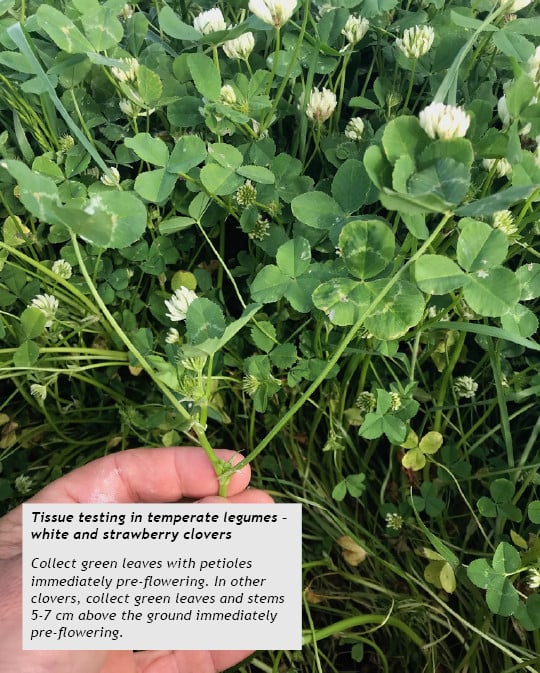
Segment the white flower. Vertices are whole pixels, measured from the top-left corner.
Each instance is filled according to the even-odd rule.
[[[222,46],[225,53],[229,58],[234,59],[247,60],[254,48],[255,44],[254,36],[252,32],[247,32],[237,38],[230,40],[224,42]]]
[[[369,21],[366,19],[359,16],[350,15],[344,27],[341,32],[347,39],[351,45],[358,43],[365,35],[369,27]]]
[[[124,4],[123,9],[122,7],[121,14],[122,18],[127,19],[131,18],[133,15],[133,10],[134,12],[132,5],[128,4]]]
[[[58,300],[55,296],[47,294],[40,294],[32,299],[30,306],[37,308],[46,316],[47,320],[44,327],[49,327],[53,325],[55,316],[59,306]]]
[[[118,186],[120,182],[120,173],[116,167],[109,167],[110,175],[105,174],[100,177],[100,181],[107,186]]]
[[[507,159],[503,158],[497,159],[484,159],[482,163],[483,167],[488,171],[494,170],[497,177],[504,177],[510,175],[512,171],[512,166]]]
[[[32,396],[41,401],[45,400],[47,396],[47,390],[46,386],[39,384],[31,384],[30,388],[30,392]]]
[[[134,81],[137,77],[139,67],[139,63],[137,59],[133,58],[122,58],[121,61],[125,67],[112,67],[111,72],[116,79],[120,82],[125,82]]]
[[[209,10],[201,12],[193,21],[193,28],[204,35],[207,35],[213,32],[226,30],[227,28],[222,12],[219,8],[213,8]]]
[[[493,215],[493,227],[501,230],[505,235],[509,237],[514,236],[518,233],[518,229],[514,221],[513,213],[509,210],[502,210],[500,211],[496,211]]]
[[[27,475],[19,475],[15,480],[14,486],[17,491],[23,495],[28,494],[32,488],[33,482],[32,478]]]
[[[402,516],[397,513],[391,512],[386,514],[385,519],[387,528],[394,531],[400,531],[404,524],[404,520]]]
[[[433,139],[437,138],[448,140],[465,136],[470,123],[470,118],[463,108],[458,106],[446,105],[442,103],[432,103],[419,113],[419,121],[421,126],[429,137]]]
[[[313,87],[306,110],[307,117],[312,121],[320,124],[326,121],[331,116],[335,109],[337,104],[336,96],[331,90],[324,88],[321,90]]]
[[[178,330],[175,328],[170,328],[167,333],[166,337],[165,338],[165,342],[168,344],[174,344],[179,342],[180,336]]]
[[[221,86],[220,93],[220,101],[228,105],[234,105],[237,101],[235,92],[232,86],[228,84]]]
[[[364,129],[364,123],[361,117],[352,117],[347,124],[344,132],[346,137],[352,140],[359,141],[362,137]]]
[[[189,306],[197,297],[195,292],[183,286],[182,286],[175,291],[170,300],[165,300],[166,307],[169,311],[166,315],[173,321],[180,321],[186,319],[187,310]]]
[[[502,122],[504,127],[510,126],[511,119],[505,95],[504,95],[497,101],[497,108],[498,114]]]
[[[250,11],[263,21],[268,24],[278,28],[285,24],[291,17],[296,8],[297,0],[249,0],[249,7]]]
[[[72,267],[70,263],[65,260],[61,259],[55,261],[52,266],[52,272],[56,275],[66,280],[70,278],[72,274]]]
[[[508,3],[507,0],[502,0],[501,5],[505,5],[505,11],[510,14],[517,12],[531,4],[532,0],[510,0]]]
[[[405,30],[402,38],[396,39],[396,45],[406,57],[418,59],[429,51],[433,43],[435,34],[433,28],[429,26],[424,26],[418,25]]]
[[[529,568],[529,577],[527,583],[529,588],[534,590],[540,588],[540,568]]]
[[[478,389],[478,385],[471,377],[467,376],[460,376],[455,379],[453,384],[453,388],[455,393],[457,397],[470,398],[474,397]]]
[[[535,52],[531,56],[528,61],[528,74],[538,87],[540,84],[540,45],[536,47]]]

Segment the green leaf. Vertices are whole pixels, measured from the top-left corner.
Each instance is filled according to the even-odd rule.
[[[33,307],[29,307],[24,310],[20,317],[22,328],[26,339],[31,339],[39,337],[43,334],[47,320],[46,316],[40,309]]]
[[[361,206],[365,204],[371,185],[370,179],[362,162],[354,159],[348,159],[339,167],[332,181],[332,195],[342,209],[347,213],[352,213],[358,210]]]
[[[509,188],[495,193],[489,196],[458,208],[454,212],[461,216],[469,216],[473,217],[491,215],[500,210],[508,209],[520,201],[529,198],[535,191],[540,190],[540,184],[518,186]]]
[[[342,501],[345,497],[347,493],[347,487],[346,482],[347,481],[343,480],[337,484],[332,491],[332,498],[337,501]]]
[[[462,229],[457,242],[457,261],[466,271],[477,271],[491,268],[500,264],[506,259],[508,248],[508,239],[502,231],[493,228],[487,223],[475,220],[468,219],[461,222]]]
[[[535,500],[529,503],[527,511],[528,517],[531,522],[535,524],[540,524],[540,500]]]
[[[396,162],[402,155],[407,155],[414,159],[417,154],[419,154],[430,141],[429,138],[420,125],[417,117],[409,116],[404,115],[390,121],[386,126],[383,133],[382,142],[387,159],[392,163]]]
[[[237,168],[237,173],[242,176],[255,182],[263,184],[275,184],[275,176],[270,170],[262,166],[252,165],[245,165]]]
[[[193,53],[188,55],[187,62],[197,91],[204,97],[210,101],[215,101],[219,99],[221,87],[221,77],[216,67],[211,58],[201,53]]]
[[[265,352],[269,352],[276,343],[276,329],[269,321],[259,321],[251,328],[251,337],[258,348]]]
[[[160,203],[164,202],[173,190],[177,180],[177,176],[163,168],[140,173],[135,180],[134,187],[135,191],[144,199],[153,203]]]
[[[83,13],[82,22],[85,35],[91,43],[95,52],[102,52],[113,48],[120,43],[123,37],[123,25],[117,17],[117,12],[114,8],[102,6],[98,6]]]
[[[189,306],[186,313],[186,328],[188,336],[193,344],[199,344],[210,338],[219,338],[224,334],[225,328],[225,319],[222,310],[218,305],[206,298],[202,297],[194,300]]]
[[[203,140],[197,136],[191,135],[187,135],[180,138],[176,143],[172,151],[166,167],[169,172],[176,173],[181,173],[186,174],[190,170],[204,161],[207,156],[206,146]]]
[[[443,436],[437,431],[430,431],[424,435],[421,439],[419,443],[419,447],[423,453],[430,455],[435,454],[439,450],[443,443]]]
[[[459,204],[465,197],[470,187],[470,171],[467,166],[450,158],[438,159],[431,167],[412,175],[408,184],[408,192],[412,195],[434,195],[451,205]]]
[[[137,90],[144,103],[149,107],[157,104],[162,95],[163,85],[158,74],[145,65],[140,64],[137,73]]]
[[[133,137],[124,139],[124,145],[134,151],[137,156],[146,162],[162,167],[166,165],[169,159],[169,152],[166,144],[159,138],[154,137],[148,133],[138,133]]]
[[[495,572],[486,559],[482,558],[480,559],[476,559],[471,562],[467,568],[467,576],[475,586],[486,590],[496,578],[501,576],[496,572]]]
[[[504,478],[500,478],[493,481],[489,486],[490,493],[495,503],[509,502],[512,498],[515,492],[515,485],[509,480]]]
[[[399,281],[376,307],[372,311],[365,321],[365,326],[373,336],[384,341],[396,339],[404,334],[412,327],[418,324],[422,318],[425,306],[424,298],[417,288],[407,281]],[[382,279],[365,284],[374,299],[383,289],[387,283],[387,279]]]
[[[513,615],[518,606],[519,598],[517,591],[506,577],[497,574],[492,580],[491,584],[487,588],[486,597],[486,601],[489,608],[493,613],[503,616],[509,616]]]
[[[209,145],[208,150],[208,154],[210,158],[221,166],[225,168],[233,170],[237,169],[241,166],[243,159],[242,153],[235,147],[226,143],[214,143]]]
[[[210,194],[221,196],[230,194],[236,191],[243,183],[243,179],[235,173],[232,169],[224,167],[216,163],[209,163],[202,167],[200,174],[200,178],[203,185]]]
[[[526,301],[540,297],[540,264],[536,263],[530,263],[517,268],[515,274],[520,284],[521,288],[520,301]]]
[[[62,223],[56,214],[56,208],[60,205],[60,201],[57,188],[55,182],[50,178],[31,171],[23,162],[15,160],[1,161],[0,166],[5,169],[17,180],[20,189],[20,193],[19,197],[21,202],[33,216],[45,222],[52,224],[60,224]]]
[[[32,367],[37,361],[39,357],[39,347],[33,340],[29,340],[23,342],[15,351],[13,355],[13,362],[16,367],[27,368]]]
[[[94,47],[90,41],[84,36],[70,19],[63,13],[51,6],[41,3],[38,8],[35,15],[39,25],[49,36],[62,51],[72,54],[75,53],[84,53],[94,51]]]
[[[160,10],[158,17],[159,25],[165,34],[176,39],[196,42],[202,39],[202,35],[194,27],[183,22],[170,6],[166,5]]]
[[[379,189],[383,189],[384,186],[389,187],[392,183],[392,166],[386,158],[380,147],[376,145],[371,145],[366,151],[364,155],[363,162],[369,177],[374,184]]]
[[[521,564],[520,556],[516,549],[510,544],[506,542],[500,542],[494,553],[492,564],[493,569],[498,573],[505,574],[514,573],[520,568]]]
[[[168,235],[191,228],[196,222],[192,217],[176,216],[161,221],[159,225],[159,232],[163,235]]]
[[[296,236],[295,238],[285,243],[279,247],[276,256],[277,266],[283,274],[292,278],[296,278],[306,272],[310,265],[311,261],[311,247],[308,240],[300,236]]]
[[[519,283],[513,272],[503,267],[496,267],[487,271],[481,270],[468,275],[464,290],[465,299],[473,311],[483,316],[497,317],[511,311],[515,303],[519,300],[520,290]]]
[[[272,363],[279,369],[289,369],[298,359],[296,348],[294,344],[290,343],[285,343],[277,346],[270,352],[269,357]]]
[[[145,206],[134,194],[126,192],[108,191],[96,194],[91,198],[83,211],[72,209],[63,209],[66,219],[65,224],[84,239],[102,248],[124,248],[138,240],[146,230],[147,220],[147,214]]]
[[[514,615],[525,629],[529,631],[534,631],[540,629],[540,594],[536,593],[537,594],[531,594],[524,603],[520,601]]]
[[[348,270],[357,278],[366,279],[373,277],[385,269],[392,260],[395,252],[395,237],[389,225],[381,219],[372,219],[368,220],[355,220],[346,224],[339,235],[339,246],[343,260]]]
[[[254,301],[262,303],[269,303],[277,301],[283,297],[290,283],[290,279],[275,265],[267,265],[261,269],[251,284],[251,295]]]
[[[431,294],[440,295],[445,294],[463,285],[466,279],[466,276],[456,263],[448,257],[442,255],[426,254],[421,257],[415,264],[415,279],[418,286],[422,291]]]
[[[318,229],[329,229],[332,225],[341,223],[344,213],[334,199],[325,193],[317,191],[310,191],[294,198],[291,203],[292,212],[299,221],[312,227]]]
[[[520,63],[526,63],[535,51],[534,44],[521,35],[508,31],[503,28],[493,35],[492,39],[495,46],[504,54]]]
[[[497,508],[494,502],[489,498],[485,496],[481,496],[477,502],[477,508],[481,515],[490,518],[495,518],[497,515]]]
[[[325,313],[328,317],[332,324],[342,326],[352,325],[358,318],[360,305],[366,306],[369,299],[369,294],[365,289],[358,281],[348,278],[335,278],[318,286],[314,291],[312,297],[314,305]]]
[[[418,471],[424,468],[426,461],[425,455],[419,448],[415,448],[407,451],[404,455],[402,459],[402,464],[405,469],[410,469],[414,471]]]

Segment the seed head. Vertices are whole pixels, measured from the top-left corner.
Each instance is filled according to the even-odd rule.
[[[246,208],[252,205],[256,202],[257,191],[250,180],[246,180],[244,184],[240,186],[235,195],[235,199],[240,206]]]
[[[471,377],[467,376],[459,376],[454,380],[453,385],[453,389],[455,393],[458,398],[474,398],[478,389],[478,385]]]

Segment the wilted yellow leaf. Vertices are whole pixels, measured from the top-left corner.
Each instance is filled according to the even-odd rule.
[[[336,541],[342,549],[342,556],[347,563],[353,566],[357,566],[364,561],[367,556],[365,549],[355,542],[348,536],[342,536]]]

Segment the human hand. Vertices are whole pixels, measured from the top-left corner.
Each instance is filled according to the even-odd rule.
[[[118,651],[22,651],[22,507],[17,507],[0,520],[0,646],[2,653],[0,660],[0,673],[216,673],[234,665],[250,654],[250,651]],[[203,450],[195,447],[170,447],[157,449],[134,449],[106,456],[75,470],[47,486],[29,501],[38,503],[166,503],[188,498],[208,503],[225,502],[223,498],[217,497],[218,483],[213,469]],[[227,501],[233,503],[271,503],[272,499],[264,492],[248,488],[251,469],[247,466],[233,475],[229,487]],[[220,458],[238,463],[242,457],[231,450],[216,450]]]

